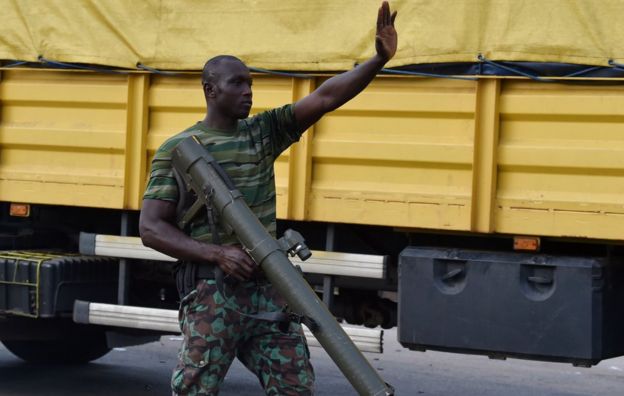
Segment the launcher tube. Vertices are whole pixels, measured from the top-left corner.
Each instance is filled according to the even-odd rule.
[[[205,148],[192,136],[180,143],[173,151],[173,165],[196,193],[199,198],[210,204],[219,216],[221,222],[230,226],[256,263],[261,266],[266,276],[287,302],[293,312],[312,318],[316,323],[316,329],[310,329],[319,342],[360,395],[394,395],[393,389],[385,383],[337,322],[333,316],[280,248],[277,241],[269,234],[245,202],[241,193],[233,187],[229,188],[232,184],[223,180],[216,168],[219,166]]]

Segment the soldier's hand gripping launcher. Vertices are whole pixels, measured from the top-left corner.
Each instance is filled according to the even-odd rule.
[[[172,164],[187,184],[206,205],[211,205],[222,225],[231,229],[256,263],[260,265],[266,276],[285,299],[294,313],[310,318],[316,324],[310,330],[353,386],[362,395],[394,395],[393,388],[384,382],[351,340],[286,255],[286,250],[301,253],[300,257],[310,256],[301,238],[288,234],[278,242],[266,230],[245,202],[241,193],[236,189],[220,166],[194,136],[182,141],[174,150],[172,156]]]

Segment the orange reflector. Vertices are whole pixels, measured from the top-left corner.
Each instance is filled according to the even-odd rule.
[[[30,215],[30,204],[11,203],[10,206],[10,216],[23,217],[29,217]]]
[[[514,237],[514,250],[531,251],[539,251],[540,247],[540,237]]]

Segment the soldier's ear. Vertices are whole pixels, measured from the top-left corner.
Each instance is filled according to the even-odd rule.
[[[212,82],[205,82],[204,84],[203,82],[203,87],[204,93],[206,98],[214,98],[216,94],[216,85]]]

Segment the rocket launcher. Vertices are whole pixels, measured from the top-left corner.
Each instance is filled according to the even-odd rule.
[[[298,254],[300,258],[305,259],[311,255],[299,234],[290,230],[278,241],[271,236],[245,202],[243,196],[233,185],[224,171],[212,156],[195,137],[189,137],[181,142],[174,150],[172,156],[173,166],[183,178],[187,186],[194,191],[203,204],[215,211],[222,226],[233,231],[246,251],[261,268],[268,279],[285,299],[291,311],[301,316],[309,318],[314,325],[310,329],[316,338],[355,389],[361,395],[394,395],[394,390],[390,385],[386,384],[355,345],[302,276],[300,272],[289,260],[287,254]]]

